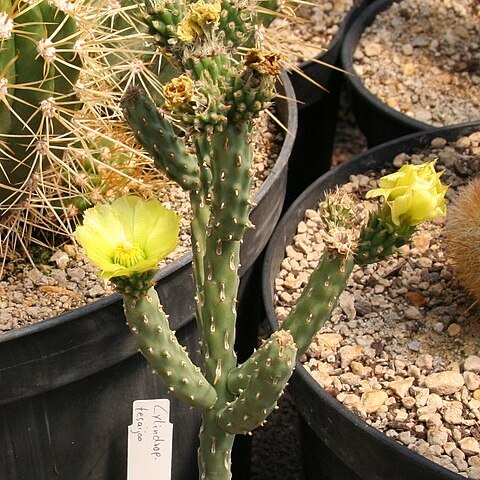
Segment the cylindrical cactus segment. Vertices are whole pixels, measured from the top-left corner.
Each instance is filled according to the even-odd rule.
[[[251,205],[248,198],[251,182],[251,150],[248,142],[249,130],[247,126],[239,127],[228,125],[222,133],[213,134],[211,140],[212,160],[212,225],[217,229],[219,237],[223,240],[240,240],[243,236],[244,230],[250,225],[249,216]]]
[[[297,350],[291,334],[287,331],[278,331],[273,333],[270,339],[257,357],[257,364],[245,388],[234,401],[226,405],[217,415],[217,421],[228,433],[246,434],[263,423],[274,408],[294,369]]]
[[[212,407],[218,398],[214,388],[208,383],[198,367],[193,364],[184,348],[178,342],[174,333],[169,327],[168,320],[161,306],[157,293],[153,288],[139,295],[137,291],[135,295],[124,293],[124,307],[129,326],[136,337],[141,351],[156,373],[161,376],[171,392],[189,404],[203,409]]]
[[[260,347],[242,364],[232,369],[228,374],[227,386],[230,392],[235,395],[239,395],[247,386],[251,378],[256,372],[265,359],[271,357],[271,350],[276,348],[274,344],[279,342],[278,332],[274,332],[267,340],[264,340]],[[280,334],[284,335],[283,329]]]
[[[371,216],[368,223],[360,234],[359,243],[355,253],[355,262],[359,265],[364,265],[380,261],[386,258],[393,253],[400,247],[410,241],[411,236],[415,230],[415,226],[405,225],[395,226],[390,219],[381,208]]]
[[[306,351],[314,336],[329,318],[333,309],[336,305],[340,295],[344,290],[354,265],[354,259],[327,250],[323,255],[296,303],[294,308],[281,325],[281,329],[290,331],[298,348],[298,354],[302,354]]]
[[[252,47],[254,43],[255,33],[255,20],[252,12],[234,5],[234,2],[227,0],[221,1],[222,12],[220,18],[220,28],[225,34],[225,38],[226,42],[236,46]]]
[[[150,28],[150,32],[156,39],[157,43],[163,47],[168,49],[172,43],[171,39],[175,39],[177,36],[177,27],[184,15],[186,10],[186,5],[184,2],[180,2],[168,0],[164,0],[156,4],[154,8],[149,7],[146,14],[145,21]]]
[[[11,205],[21,198],[31,175],[39,165],[41,157],[61,152],[61,142],[51,142],[51,138],[60,136],[65,130],[65,123],[75,109],[74,102],[73,87],[78,78],[80,61],[75,51],[76,33],[76,24],[73,17],[45,1],[28,2],[23,0],[12,2],[8,0],[2,3],[0,17],[0,97],[2,101],[0,108],[0,215],[4,213]]]
[[[200,187],[200,170],[196,159],[193,155],[189,154],[183,141],[176,133],[171,123],[162,116],[151,99],[136,88],[132,88],[125,94],[122,103],[126,117],[138,141],[153,157],[157,167],[164,172],[171,179],[187,190],[197,191]]]

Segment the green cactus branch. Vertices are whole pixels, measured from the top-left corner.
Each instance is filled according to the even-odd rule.
[[[198,463],[200,473],[199,480],[227,480],[231,479],[231,454],[235,435],[227,432],[218,424],[215,410],[208,410],[203,412],[199,436],[200,442],[198,453]]]
[[[126,118],[133,130],[136,138],[139,142],[153,157],[156,165],[160,169],[171,179],[175,181],[186,190],[198,191],[201,187],[199,175],[200,171],[196,157],[188,153],[184,142],[179,136],[172,125],[159,111],[151,99],[138,88],[132,87],[125,94],[122,102]]]
[[[202,354],[205,354],[204,323],[202,317],[202,309],[199,307],[205,303],[204,292],[205,275],[203,262],[206,254],[206,245],[204,233],[206,231],[210,216],[210,211],[208,207],[204,196],[193,193],[190,196],[193,213],[193,218],[191,224],[191,235],[193,258],[192,266],[194,278],[194,282],[196,291],[196,317],[199,328],[200,339]]]
[[[273,333],[269,341],[264,343],[264,348],[260,348],[255,356],[255,362],[250,362],[250,365],[255,364],[248,379],[246,386],[240,390],[236,399],[218,412],[217,421],[227,432],[237,434],[246,434],[264,423],[267,417],[274,408],[286,385],[294,369],[297,350],[292,337],[288,331],[278,331]]]
[[[382,210],[378,210],[375,214],[371,215],[368,224],[362,232],[355,255],[355,262],[360,265],[365,265],[371,263],[377,262],[386,258],[403,245],[409,242],[414,231],[415,227],[410,225],[405,225],[399,228],[394,225],[388,215],[382,214]]]
[[[124,293],[124,303],[125,313],[130,327],[138,339],[140,350],[158,375],[162,377],[171,392],[190,405],[205,409],[211,408],[216,403],[217,395],[214,389],[205,378],[198,367],[193,364],[184,348],[178,342],[173,331],[169,327],[168,320],[161,306],[157,293],[152,286],[147,292],[131,294]]]
[[[322,256],[317,267],[311,275],[293,309],[281,325],[281,329],[290,331],[297,346],[299,355],[303,354],[307,349],[315,335],[329,318],[333,309],[336,305],[340,295],[344,290],[354,265],[354,260],[327,250]]]
[[[255,374],[258,369],[267,359],[271,357],[270,351],[272,349],[278,348],[278,335],[280,331],[276,331],[266,340],[264,340],[259,348],[255,350],[245,362],[232,369],[228,374],[227,385],[231,393],[237,396],[241,394],[243,390],[247,387],[251,377]],[[284,329],[280,333],[284,334]],[[293,345],[293,336],[291,342]],[[287,333],[291,336],[290,332]]]
[[[240,241],[223,241],[213,234],[206,238],[206,251],[203,261],[204,280],[203,291],[203,304],[199,304],[203,326],[203,335],[204,341],[206,377],[217,390],[217,394],[227,400],[231,400],[231,396],[226,387],[226,376],[229,370],[235,366],[236,362],[234,349],[237,293],[239,282],[238,273]]]

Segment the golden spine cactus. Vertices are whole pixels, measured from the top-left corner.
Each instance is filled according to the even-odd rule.
[[[453,263],[457,278],[466,290],[473,296],[476,301],[480,301],[480,186],[480,177],[477,177],[459,192],[449,208],[445,229],[447,248],[447,254]]]
[[[147,166],[149,159],[139,151],[133,136],[125,130],[118,105],[120,81],[129,82],[151,62],[158,61],[159,56],[142,46],[145,28],[136,20],[138,6],[114,2],[43,0],[6,0],[0,8],[0,253],[4,263],[12,250],[21,250],[27,255],[30,242],[48,245],[54,235],[71,235],[83,209],[95,203],[109,201],[120,195],[132,192],[148,197],[151,183],[164,182],[163,177]],[[155,82],[151,82],[151,91],[155,90]]]
[[[11,2],[7,0],[2,3],[0,27],[0,64],[2,68],[0,74],[0,157],[0,216],[8,213],[9,208],[22,198],[35,171],[44,157],[58,155],[62,144],[53,140],[61,137],[74,110],[74,86],[79,74],[80,57],[75,48],[78,34],[74,17],[68,13],[45,1],[28,2],[24,1]]]

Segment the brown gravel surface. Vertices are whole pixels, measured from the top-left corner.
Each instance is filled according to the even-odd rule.
[[[394,3],[387,9],[379,13],[372,24],[364,32],[354,54],[354,70],[368,89],[389,106],[417,120],[436,126],[451,125],[480,119],[480,6],[478,0],[403,0]]]
[[[282,48],[286,57],[293,64],[298,64],[316,57],[326,49],[338,31],[345,16],[355,4],[355,0],[333,0],[329,1],[317,0],[311,0],[307,2],[299,2],[295,8],[295,29],[292,29],[291,22],[280,17],[276,18],[271,24],[270,33],[275,49]]]

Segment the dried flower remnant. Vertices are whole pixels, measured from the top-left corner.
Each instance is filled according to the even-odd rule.
[[[171,110],[178,109],[187,106],[192,100],[194,92],[194,83],[187,75],[181,75],[181,76],[173,79],[165,85],[164,90],[165,107]]]

